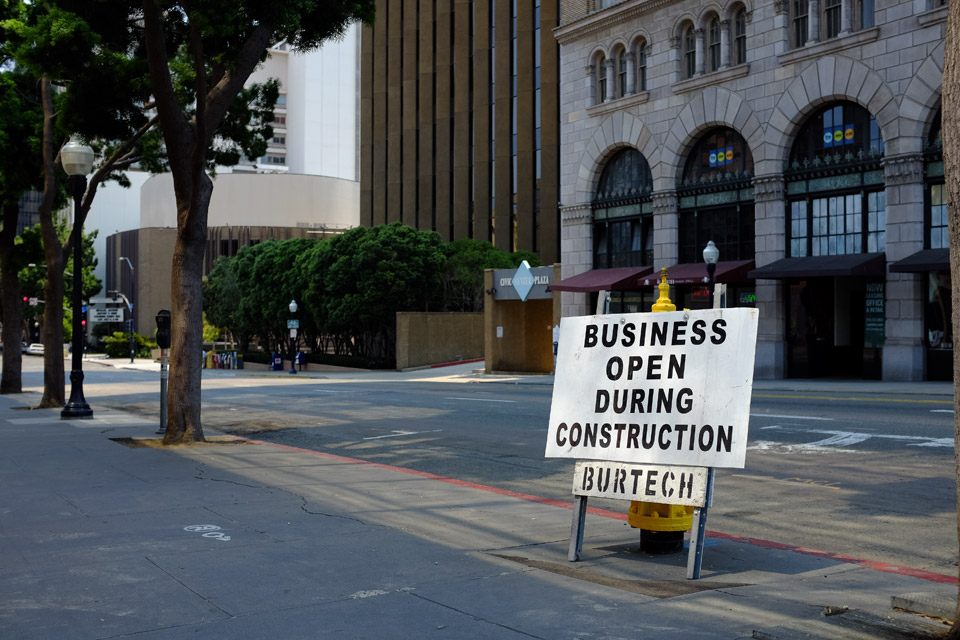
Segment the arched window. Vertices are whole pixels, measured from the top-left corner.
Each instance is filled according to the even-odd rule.
[[[702,136],[686,159],[682,176],[681,187],[689,187],[731,180],[751,179],[753,171],[753,161],[751,151],[742,136],[732,129],[723,127],[715,129]]]
[[[594,268],[606,268],[649,265],[653,263],[652,173],[644,156],[635,148],[627,148],[619,151],[608,160],[601,174],[593,202],[594,228]]]
[[[708,39],[707,47],[708,51],[708,71],[718,71],[721,64],[721,37],[720,32],[721,28],[719,18],[715,16],[709,20],[707,33]]]
[[[841,28],[841,0],[823,0],[823,27],[826,38],[834,38],[839,35]]]
[[[597,84],[597,90],[596,94],[597,100],[597,104],[601,104],[607,100],[608,92],[606,69],[606,60],[605,56],[601,54],[598,57],[595,71]]]
[[[800,47],[806,44],[808,36],[808,0],[790,0],[790,13],[792,44],[795,47]]]
[[[746,9],[742,7],[736,11],[734,18],[734,36],[733,40],[734,56],[734,64],[746,64]]]
[[[721,126],[703,134],[687,156],[678,186],[679,204],[679,222],[678,253],[680,263],[702,262],[702,251],[708,240],[713,240],[720,250],[723,260],[753,260],[755,251],[754,210],[752,185],[753,165],[752,153],[743,137],[733,129]]]
[[[636,53],[637,68],[636,66],[637,79],[636,86],[638,91],[647,91],[647,73],[646,42],[642,40],[637,44]]]
[[[696,40],[695,31],[693,25],[689,25],[684,29],[682,39],[682,77],[685,79],[692,78],[696,72]]]
[[[785,173],[789,198],[789,253],[790,257],[837,255],[880,252],[885,251],[885,198],[883,170],[880,164],[885,147],[876,120],[866,109],[854,103],[840,102],[830,104],[813,113],[802,126],[792,147],[788,169]]]

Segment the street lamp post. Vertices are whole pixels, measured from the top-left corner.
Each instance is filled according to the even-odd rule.
[[[73,252],[73,292],[72,301],[73,339],[72,368],[70,376],[71,386],[70,398],[61,412],[61,419],[88,419],[93,417],[93,411],[84,398],[82,362],[83,347],[82,328],[82,228],[80,217],[82,198],[87,186],[86,175],[91,171],[94,157],[93,150],[75,138],[71,139],[61,150],[61,163],[68,176],[68,189],[74,200],[74,223],[72,232]]]
[[[291,317],[290,328],[291,365],[290,374],[296,374],[295,364],[296,356],[296,334],[297,328],[295,325],[297,324],[296,319]],[[297,312],[298,306],[295,300],[291,300],[288,308],[292,317]]]
[[[133,311],[128,300],[127,305],[130,316],[128,320],[129,343],[130,353],[130,363],[134,364],[135,351],[134,336],[133,332],[134,328],[133,315]],[[132,297],[135,286],[135,272],[132,263],[128,257],[121,256],[118,261],[126,261],[131,273],[131,281],[129,289]]]
[[[709,298],[709,308],[714,308],[714,279],[716,268],[716,264],[719,258],[719,250],[711,239],[703,251],[703,257],[706,264],[707,272],[707,279]]]

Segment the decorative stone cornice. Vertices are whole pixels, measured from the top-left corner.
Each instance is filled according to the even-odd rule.
[[[884,172],[884,181],[888,185],[921,184],[924,178],[924,159],[922,154],[908,154],[884,158],[881,162]]]
[[[775,12],[778,14],[783,14],[788,12],[789,4],[789,0],[775,0],[774,4]]]
[[[754,202],[760,202],[783,201],[785,192],[785,182],[782,175],[757,177],[753,179],[754,195]]]
[[[652,197],[654,215],[675,214],[678,210],[678,197],[676,191],[664,191],[660,192],[653,192]]]
[[[553,33],[559,45],[565,45],[587,37],[599,31],[608,29],[622,23],[630,22],[636,18],[659,10],[670,5],[679,4],[680,0],[629,0],[603,10],[592,13],[584,17],[556,28]]]
[[[592,223],[593,215],[591,204],[579,204],[577,205],[560,206],[561,224],[565,226],[588,224]]]

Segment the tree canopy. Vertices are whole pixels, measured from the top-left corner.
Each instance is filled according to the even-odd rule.
[[[255,335],[272,350],[286,354],[289,342],[286,327],[290,299],[298,301],[299,343],[313,350],[352,356],[374,366],[390,365],[395,357],[395,313],[403,311],[482,311],[484,268],[515,268],[524,258],[534,265],[541,264],[535,253],[507,253],[479,240],[442,242],[438,234],[394,223],[370,228],[357,228],[325,240],[299,239],[266,242],[240,249],[234,258],[220,257],[204,282],[204,302],[207,319],[241,337],[242,344]]]

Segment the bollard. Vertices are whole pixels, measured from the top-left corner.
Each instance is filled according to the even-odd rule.
[[[636,501],[632,501],[628,510],[628,522],[630,526],[641,530],[640,545],[641,551],[653,554],[673,553],[683,549],[683,532],[691,528],[694,507]],[[675,311],[676,307],[669,298],[669,285],[667,281],[667,269],[662,267],[658,299],[652,308],[652,312],[662,312]]]

